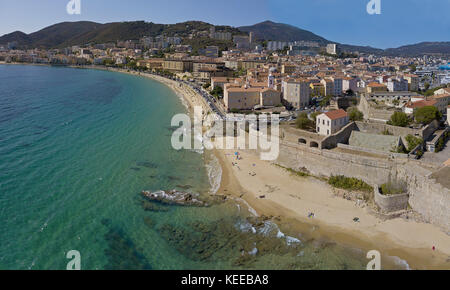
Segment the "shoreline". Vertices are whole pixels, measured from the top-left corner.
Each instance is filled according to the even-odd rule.
[[[254,153],[243,150],[239,150],[243,160],[236,161],[232,150],[214,151],[222,167],[222,182],[219,194],[230,195],[241,198],[260,215],[274,216],[281,220],[281,225],[295,231],[304,232],[314,230],[312,237],[319,239],[323,238],[347,246],[368,251],[377,249],[383,257],[396,257],[407,262],[412,269],[448,269],[450,265],[450,237],[433,225],[404,220],[399,218],[384,221],[370,213],[366,208],[357,207],[354,202],[335,196],[333,189],[326,183],[311,177],[304,177],[294,176],[287,171],[269,162],[260,160]],[[315,218],[308,218],[308,212],[314,212]],[[353,222],[353,217],[359,217],[361,221],[357,223]],[[431,250],[436,245],[436,251]],[[238,164],[233,167],[232,162]],[[256,173],[255,177],[249,174]]]
[[[450,265],[450,237],[432,225],[397,219],[384,221],[376,217],[365,210],[356,206],[353,202],[334,196],[332,188],[325,183],[312,178],[292,176],[289,172],[268,162],[262,161],[252,153],[239,150],[244,160],[235,161],[233,157],[234,150],[215,150],[203,154],[206,160],[206,154],[212,154],[217,158],[222,171],[219,191],[216,193],[244,200],[243,204],[261,215],[272,216],[276,217],[280,220],[279,225],[289,231],[302,233],[314,231],[309,235],[314,238],[332,241],[353,248],[367,250],[378,249],[384,257],[398,257],[406,262],[414,269],[448,269]],[[208,112],[209,108],[202,97],[185,84],[156,75],[100,66],[84,67],[65,66],[73,68],[94,69],[116,72],[145,77],[161,83],[172,89],[185,105],[192,116],[194,106],[202,106],[204,113]],[[317,216],[313,219],[307,219],[308,212],[314,212]],[[357,224],[352,221],[353,217],[359,217],[362,222]],[[46,64],[24,64],[19,63],[10,65],[48,65]],[[230,162],[237,162],[240,167],[232,166]],[[249,172],[256,172],[257,176],[250,176]],[[436,246],[437,250],[432,252],[432,246]]]

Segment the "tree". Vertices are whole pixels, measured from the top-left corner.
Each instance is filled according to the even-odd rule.
[[[306,129],[310,128],[314,126],[314,122],[309,119],[307,114],[305,113],[300,113],[296,121],[297,128],[302,129]]]
[[[422,138],[413,136],[414,135],[407,135],[405,138],[408,144],[407,152],[409,153],[410,152],[416,148],[418,146],[424,142]]]
[[[345,95],[348,96],[354,96],[355,94],[353,90],[349,89],[346,91],[345,90]]]
[[[223,95],[223,90],[220,86],[216,86],[211,92],[211,95],[215,96],[216,98],[224,96]]]
[[[415,111],[414,115],[416,122],[420,123],[425,125],[430,123],[434,120],[440,120],[442,117],[442,115],[436,107],[432,106],[425,106]]]
[[[319,104],[321,107],[325,107],[329,105],[332,98],[332,96],[325,96],[320,102]]]
[[[348,112],[349,113],[349,117],[350,121],[362,121],[364,116],[362,112],[355,108],[350,108]]]
[[[389,122],[388,120],[388,124],[391,125],[395,126],[404,127],[408,126],[410,122],[409,118],[406,113],[400,112],[395,112],[391,117]]]

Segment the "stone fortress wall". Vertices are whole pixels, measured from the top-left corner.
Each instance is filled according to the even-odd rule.
[[[392,195],[387,196],[382,194],[378,185],[374,185],[374,198],[375,202],[380,208],[382,213],[390,213],[402,210],[406,210],[408,206],[409,198],[409,197],[407,193]]]
[[[282,140],[280,146],[280,155],[276,162],[283,166],[296,170],[307,169],[312,175],[329,177],[335,175],[343,175],[349,177],[354,177],[362,180],[369,184],[383,184],[391,180],[398,180],[407,183],[407,192],[409,196],[409,204],[414,210],[422,215],[425,220],[439,226],[448,233],[450,233],[450,190],[431,178],[432,171],[423,167],[419,166],[420,163],[414,160],[402,159],[395,160],[387,158],[378,158],[367,156],[351,154],[329,150],[323,150],[316,148],[312,148],[304,145]]]

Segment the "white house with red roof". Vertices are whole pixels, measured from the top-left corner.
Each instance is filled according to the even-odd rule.
[[[316,117],[316,129],[318,134],[321,135],[328,136],[333,134],[337,132],[349,123],[349,118],[348,113],[341,109],[339,110],[335,110],[324,113]]]

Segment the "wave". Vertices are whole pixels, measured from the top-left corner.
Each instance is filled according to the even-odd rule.
[[[193,151],[197,153],[202,154],[204,153],[203,138],[203,136],[201,132],[200,133],[196,132],[198,133],[194,135],[194,139],[198,141],[199,141],[200,144],[202,144],[201,147],[201,149],[193,149]]]
[[[171,88],[175,93],[180,100],[183,106],[187,109],[189,109],[189,105],[184,96],[183,93],[180,92],[174,88],[171,87]]]
[[[216,156],[212,155],[211,159],[207,165],[206,163],[206,167],[210,185],[211,185],[211,189],[210,190],[211,194],[216,194],[220,188],[221,184],[222,176],[222,169],[220,164],[219,161]]]
[[[248,202],[241,198],[232,197],[234,198],[231,198],[238,202],[240,202],[246,205],[248,209],[248,210],[253,216],[257,217],[259,216],[255,209],[252,208],[248,203]],[[240,212],[240,207],[238,207],[238,208]]]
[[[243,232],[257,234],[262,235],[266,237],[274,237],[285,240],[288,246],[297,245],[302,245],[302,241],[299,239],[294,237],[288,236],[281,232],[277,224],[271,221],[265,221],[263,226],[257,228],[247,221],[243,220],[238,222],[236,226],[239,230]]]
[[[391,256],[388,258],[391,258],[394,262],[397,265],[403,268],[405,269],[403,270],[411,270],[410,266],[407,261],[396,256]]]

